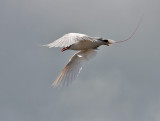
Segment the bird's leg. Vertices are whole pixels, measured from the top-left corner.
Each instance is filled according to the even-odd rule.
[[[62,52],[69,49],[70,47],[71,46],[62,48],[61,52]]]

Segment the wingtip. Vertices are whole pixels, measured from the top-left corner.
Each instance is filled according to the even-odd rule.
[[[51,87],[55,88],[58,87],[62,87],[62,84],[58,81],[59,77],[59,75],[55,81],[54,79],[54,81],[51,85]]]
[[[64,85],[61,84],[56,82],[55,80],[51,85],[52,88],[62,88]]]
[[[48,44],[44,44],[46,45],[39,45],[39,47],[44,47],[53,48]]]
[[[56,87],[58,86],[56,82],[55,84],[55,80],[51,85],[51,87],[55,88]]]
[[[46,47],[48,45],[37,45],[40,47]]]

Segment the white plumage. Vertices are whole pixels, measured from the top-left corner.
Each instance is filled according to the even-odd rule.
[[[86,40],[92,42],[96,42],[98,38],[90,37],[84,34],[76,33],[68,33],[70,34],[66,34],[60,38],[49,44],[43,46],[48,46],[49,48],[54,47],[67,47],[74,44],[79,42],[86,41]]]
[[[83,34],[75,33],[70,33],[65,35],[60,38],[49,44],[44,45],[42,46],[46,46],[50,48],[55,47],[61,47],[63,48],[62,51],[69,50],[67,49],[74,50],[79,50],[79,52],[78,52],[71,57],[68,64],[66,65],[60,74],[57,78],[53,83],[53,86],[62,86],[67,85],[74,80],[75,80],[78,75],[79,74],[82,67],[84,63],[94,57],[94,56],[98,53],[94,50],[98,47],[102,45],[107,45],[108,47],[110,43],[111,44],[115,42],[115,41],[108,39],[110,40],[103,40],[102,38],[96,37],[91,37],[87,35]]]
[[[80,72],[84,63],[95,56],[98,53],[95,50],[91,49],[89,50],[84,50],[80,51],[72,56],[69,61],[69,62],[64,68],[60,74],[55,81],[54,81],[52,85],[55,86],[62,86],[67,85],[71,82],[76,79],[76,78]]]

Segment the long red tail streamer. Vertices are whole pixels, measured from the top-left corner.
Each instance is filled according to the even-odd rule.
[[[142,21],[143,16],[142,16],[135,30],[134,31],[127,39],[115,42],[115,43],[119,43],[124,42],[131,39],[136,33]]]

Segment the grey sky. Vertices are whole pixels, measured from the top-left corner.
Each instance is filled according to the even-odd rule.
[[[160,2],[157,0],[123,0],[119,1],[115,0],[31,0],[13,0],[1,0],[0,3],[0,60],[0,120],[3,121],[160,121],[160,80],[159,76],[160,72],[160,33]],[[118,44],[107,47],[100,47],[96,58],[88,62],[83,69],[77,80],[67,87],[60,89],[51,88],[52,83],[69,59],[75,52],[71,51],[60,52],[60,49],[54,48],[50,49],[43,47],[39,47],[38,45],[49,43],[67,33],[72,32],[77,32],[87,34],[91,36],[96,36],[118,40],[122,40],[129,36],[136,26],[142,14],[145,14],[142,24],[133,39],[122,44]]]

